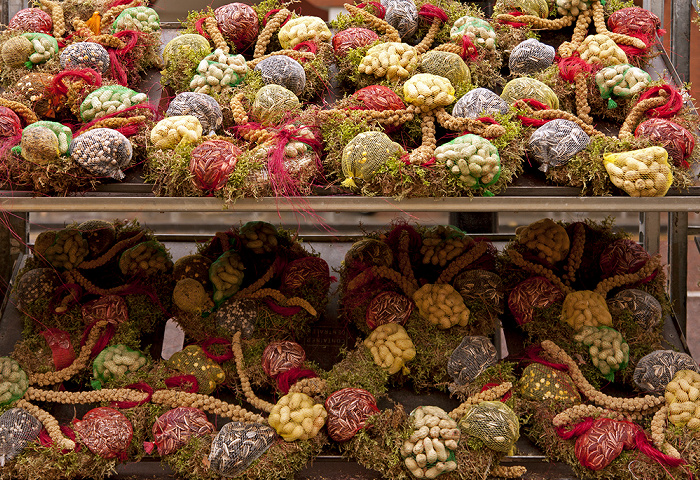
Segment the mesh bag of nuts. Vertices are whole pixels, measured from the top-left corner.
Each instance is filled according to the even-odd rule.
[[[179,116],[170,116],[163,119],[158,122],[151,131],[150,136],[151,142],[155,148],[163,150],[172,149],[184,144],[197,142],[202,138],[203,128],[197,117],[190,115],[183,115]]]
[[[6,463],[14,459],[29,443],[34,441],[38,438],[42,428],[41,422],[25,410],[20,408],[11,408],[3,413],[0,417],[0,467],[4,467]]]
[[[177,370],[185,375],[192,375],[196,377],[198,384],[198,393],[207,395],[212,393],[216,388],[220,384],[225,380],[226,374],[220,366],[206,355],[201,347],[196,345],[190,345],[172,355],[166,363],[169,367]]]
[[[108,52],[102,45],[92,42],[78,42],[67,46],[62,52],[60,56],[60,65],[63,70],[77,70],[85,68],[91,68],[103,74],[107,73],[110,67],[110,60]]]
[[[147,363],[146,357],[142,353],[132,349],[122,344],[107,347],[99,353],[93,362],[93,377],[92,386],[96,389],[101,389],[103,384],[114,378],[119,378],[137,371]]]
[[[27,375],[15,360],[9,357],[0,357],[0,406],[9,404],[21,398],[27,390],[29,384]]]
[[[405,82],[403,86],[404,97],[405,101],[420,108],[424,112],[449,105],[455,101],[454,88],[447,78],[442,76],[424,73],[414,75]]]
[[[565,228],[549,218],[543,218],[528,225],[517,227],[515,231],[517,242],[535,253],[538,259],[545,262],[549,265],[553,265],[567,257],[570,247],[570,240]]]
[[[44,165],[57,162],[60,156],[59,142],[57,137],[53,130],[45,126],[39,126],[32,128],[27,127],[23,128],[20,145],[13,148],[13,152],[20,153],[23,158],[29,162],[40,165]]]
[[[578,390],[570,376],[563,372],[546,365],[536,362],[527,366],[523,371],[519,380],[518,391],[523,398],[534,401],[542,401],[546,400],[563,401],[573,403],[579,403],[581,400]]]
[[[237,292],[242,284],[244,275],[243,271],[245,268],[240,256],[237,252],[230,250],[220,256],[211,266],[209,270],[209,278],[214,286],[214,293],[213,300],[217,305]]]
[[[383,368],[387,369],[390,375],[397,373],[404,367],[405,363],[411,360],[415,357],[416,353],[413,343],[403,327],[394,323],[389,323],[376,327],[363,343],[370,351],[373,357],[375,364]]]
[[[278,246],[278,232],[275,226],[267,222],[259,221],[248,221],[239,229],[240,239],[242,246],[250,250],[254,253],[259,255],[273,252],[277,250]]]
[[[292,58],[285,55],[275,55],[264,59],[255,66],[255,70],[261,73],[262,79],[265,84],[276,84],[286,88],[298,96],[303,93],[306,83],[306,74],[302,65]]]
[[[53,26],[52,19],[50,15],[39,8],[23,8],[16,13],[10,20],[7,26],[8,30],[16,30],[28,32],[34,32],[50,34]]]
[[[31,43],[31,48],[26,51],[26,57],[24,53],[17,57],[19,63],[19,58],[23,57],[26,59],[23,63],[27,66],[31,66],[43,63],[51,59],[59,50],[57,40],[52,36],[47,34],[30,32],[22,34],[19,38],[27,39]],[[4,59],[5,56],[5,46],[4,44],[2,50]],[[7,43],[12,43],[8,41]]]
[[[532,277],[518,284],[510,293],[508,297],[508,308],[519,325],[525,325],[534,319],[536,309],[543,309],[563,301],[565,297],[561,290],[544,277]]]
[[[15,297],[17,300],[17,306],[20,311],[26,310],[28,306],[37,300],[47,297],[51,297],[56,290],[63,282],[54,268],[37,268],[25,272],[14,285]]]
[[[290,90],[280,85],[274,84],[270,84],[262,87],[257,91],[252,108],[253,117],[263,124],[268,125],[277,123],[295,114],[301,107],[298,97]]]
[[[683,370],[689,370],[700,373],[700,368],[697,362],[688,354],[671,350],[655,350],[640,359],[635,368],[633,378],[635,385],[644,391],[653,392],[660,392],[666,389],[667,384],[672,380],[678,371]]]
[[[196,59],[195,62],[198,62],[211,52],[211,47],[208,40],[204,36],[197,34],[183,34],[175,37],[166,44],[163,51],[163,56],[164,64],[167,69],[171,63],[180,58],[186,58],[190,57]]]
[[[695,144],[695,137],[691,134],[689,130],[667,119],[657,118],[651,118],[639,124],[635,131],[635,137],[645,137],[656,143],[661,143],[668,153],[671,158],[674,165],[678,167],[688,168],[689,164],[686,160],[693,152]]]
[[[627,64],[628,60],[625,53],[609,36],[602,34],[588,35],[579,46],[577,50],[580,55],[580,58],[590,64],[599,64],[605,67],[618,64]]]
[[[379,36],[373,31],[369,29],[360,27],[354,27],[338,31],[332,38],[332,44],[335,54],[339,57],[344,57],[351,50],[356,48],[368,46],[379,40]]]
[[[468,270],[461,273],[454,279],[452,283],[454,287],[466,302],[477,301],[481,303],[488,309],[497,313],[503,313],[504,305],[504,300],[503,283],[499,275],[487,270],[477,269],[475,270]]]
[[[259,22],[258,15],[252,7],[244,3],[234,2],[216,8],[214,12],[218,27],[226,40],[233,43],[238,53],[242,53],[254,42],[258,35],[259,31]]]
[[[160,21],[158,13],[152,8],[144,6],[133,7],[127,8],[118,15],[111,27],[111,32],[114,33],[126,30],[134,30],[142,32],[155,32],[160,30]]]
[[[608,307],[612,316],[620,316],[631,313],[633,321],[643,328],[650,330],[661,324],[663,315],[663,310],[658,300],[651,294],[642,290],[636,289],[625,289],[616,294],[613,298],[607,300]]]
[[[460,427],[466,434],[480,439],[490,449],[500,452],[507,452],[511,451],[519,437],[519,418],[512,409],[500,401],[485,401],[469,407],[460,422]]]
[[[205,141],[193,149],[190,154],[189,172],[193,176],[193,180],[198,187],[204,191],[215,191],[221,189],[225,185],[234,169],[240,156],[242,155],[243,151],[231,142],[224,140],[215,139]]]
[[[280,374],[293,369],[298,369],[302,367],[306,359],[305,351],[302,346],[295,342],[291,341],[276,341],[268,344],[264,350],[261,359],[262,367],[266,374],[273,378],[277,377]]]
[[[450,37],[452,41],[461,41],[463,36],[468,36],[472,43],[478,47],[484,47],[489,50],[496,50],[496,34],[494,29],[486,20],[476,17],[467,15],[457,19],[454,23],[450,31]]]
[[[463,85],[471,83],[471,74],[468,66],[460,56],[454,53],[442,51],[430,50],[421,56],[421,61],[419,68],[420,72],[441,76],[447,78],[453,86],[458,85]]]
[[[440,329],[447,329],[455,325],[464,326],[468,324],[470,316],[470,312],[459,293],[450,284],[425,284],[414,293],[413,300],[418,308],[421,316]]]
[[[602,278],[608,278],[617,275],[622,275],[636,272],[644,266],[651,258],[649,254],[643,246],[633,240],[626,238],[614,240],[600,254],[599,262],[602,275]]]
[[[561,320],[571,326],[575,331],[579,331],[584,327],[612,326],[612,318],[610,314],[604,297],[596,292],[588,290],[582,290],[569,293],[564,300],[561,315]]]
[[[547,18],[549,11],[549,6],[547,0],[505,0],[504,3],[505,8],[509,10],[514,10],[522,12],[523,14],[536,16],[542,18]]]
[[[690,430],[700,430],[700,373],[694,370],[679,370],[675,374],[672,380],[666,385],[665,394],[664,394],[669,411],[669,421],[678,427],[684,427]]]
[[[606,326],[597,327],[593,326],[585,326],[573,337],[576,341],[580,342],[589,347],[589,354],[592,362],[609,381],[613,381],[615,372],[626,367],[629,359],[629,346],[620,333],[616,330],[610,327]]]
[[[559,99],[551,88],[539,80],[527,77],[520,77],[509,81],[505,86],[501,94],[501,98],[511,105],[517,100],[524,99],[534,99],[546,105],[552,109],[559,109]]]
[[[384,20],[397,30],[402,39],[411,37],[417,31],[418,25],[418,13],[417,8],[413,0],[381,0],[381,4],[386,10]]]
[[[408,44],[395,42],[385,42],[373,46],[368,49],[358,68],[359,73],[373,75],[378,78],[386,77],[390,81],[394,82],[407,79],[417,67],[418,63],[418,54],[416,49]]]
[[[321,18],[313,16],[299,16],[288,21],[281,26],[278,33],[278,38],[281,46],[285,49],[292,49],[302,42],[310,42],[315,43],[326,42],[331,39],[331,34],[330,30],[326,24]]]
[[[556,0],[556,5],[557,11],[560,15],[565,16],[570,16],[577,17],[580,13],[589,9],[592,3],[592,0]]]
[[[452,113],[453,116],[458,117],[475,119],[483,115],[489,115],[498,113],[507,114],[509,107],[508,103],[492,91],[485,88],[480,87],[469,91],[458,100],[455,104]]]
[[[658,30],[661,29],[661,21],[656,15],[647,9],[636,7],[627,7],[615,11],[609,17],[607,23],[611,32],[634,36],[638,35],[642,35],[651,39],[656,35]]]
[[[56,114],[56,110],[62,107],[59,102],[60,97],[54,96],[50,89],[53,82],[54,76],[47,73],[32,72],[19,79],[15,85],[14,92],[23,97],[28,102],[30,107],[34,110],[38,117],[45,118],[55,118]],[[0,114],[0,135],[7,136],[2,134],[3,130],[2,114]]]
[[[157,418],[153,425],[152,430],[154,439],[154,443],[157,448],[160,455],[168,455],[176,451],[187,444],[192,437],[202,437],[214,432],[214,425],[208,421],[207,416],[204,412],[196,408],[188,407],[178,407],[168,411]]]
[[[426,265],[430,264],[443,267],[449,262],[475,245],[474,240],[456,227],[441,225],[428,229],[423,235],[420,253],[423,257],[421,262]]]
[[[618,457],[622,450],[634,448],[636,444],[635,437],[641,428],[631,422],[615,420],[603,417],[594,420],[593,425],[582,435],[576,439],[574,450],[575,456],[583,466],[593,471],[602,470]]]
[[[74,421],[74,429],[80,440],[84,444],[95,454],[107,459],[118,457],[125,457],[133,436],[133,429],[132,425],[125,415],[114,409],[106,407],[98,407],[87,412],[81,420]]]
[[[555,55],[555,51],[554,47],[542,43],[535,39],[531,38],[522,42],[512,49],[509,59],[509,67],[511,74],[527,74],[543,70],[552,65]]]
[[[208,55],[200,61],[196,69],[196,72],[190,83],[190,88],[197,93],[209,94],[221,92],[223,88],[237,85],[244,79],[248,69],[245,58],[241,55],[230,55],[219,49],[215,49],[213,53]]]
[[[383,132],[371,131],[358,134],[344,147],[341,163],[342,172],[345,179],[341,184],[346,187],[357,187],[356,180],[367,181],[372,179],[376,170],[390,158],[404,153],[403,148]]]
[[[199,315],[209,311],[214,306],[210,295],[202,284],[193,278],[184,278],[177,281],[172,293],[172,299],[174,304],[182,311]]]
[[[202,127],[203,133],[208,134],[220,128],[223,121],[223,115],[219,103],[212,97],[204,93],[188,92],[182,92],[174,97],[171,101],[165,115],[166,117],[184,115],[191,115],[196,117],[199,121]]]
[[[489,338],[482,336],[465,336],[462,340],[458,347],[454,349],[447,363],[447,371],[457,385],[462,386],[466,385],[475,379],[488,368],[494,365],[498,362],[498,356],[495,347]]]
[[[251,338],[255,331],[256,324],[258,313],[258,303],[252,299],[239,299],[229,298],[220,305],[215,314],[214,320],[218,328],[222,329],[232,335],[236,332],[240,330],[242,338],[247,339]]]
[[[357,432],[365,427],[365,423],[368,418],[379,412],[374,396],[368,391],[358,388],[344,388],[333,393],[327,398],[324,405],[328,415],[327,420],[327,430],[331,439],[338,442],[346,441],[352,438]]]
[[[35,53],[33,44],[29,39],[22,35],[19,35],[8,39],[2,44],[2,48],[0,52],[3,61],[9,68],[17,68],[25,66],[26,63],[32,64],[29,60],[29,56]]]
[[[88,244],[78,229],[72,228],[67,228],[54,232],[42,232],[43,237],[35,245],[35,253],[41,256],[55,268],[70,270],[77,267],[87,256],[89,252]]]
[[[25,130],[38,127],[45,127],[52,131],[56,136],[58,140],[58,147],[60,155],[66,155],[73,138],[71,129],[57,122],[49,121],[39,121],[25,127]]]
[[[324,425],[327,417],[327,413],[323,405],[319,403],[315,403],[313,399],[304,393],[294,392],[283,396],[272,409],[268,418],[268,422],[286,442],[291,442],[297,440],[307,440],[315,437]]]
[[[396,292],[390,291],[383,291],[372,298],[369,303],[366,310],[365,319],[367,326],[372,330],[381,325],[389,323],[405,324],[413,311],[414,303],[406,296]]]
[[[543,125],[533,132],[528,142],[528,146],[539,166],[539,170],[546,172],[549,168],[564,165],[575,155],[587,147],[590,142],[590,138],[577,123],[564,119],[554,119]]]
[[[134,105],[146,103],[148,99],[146,93],[140,93],[126,87],[119,85],[107,85],[99,88],[87,95],[80,106],[80,116],[85,123],[125,109]]]
[[[460,182],[473,189],[484,188],[496,183],[500,177],[501,169],[500,157],[498,151],[494,145],[486,139],[477,135],[467,134],[456,138],[442,145],[435,149],[435,157],[437,161],[443,163],[453,176],[457,177]]]
[[[614,65],[600,69],[594,78],[600,91],[601,97],[608,100],[608,108],[616,108],[617,104],[612,98],[613,96],[622,97],[628,97],[641,92],[648,87],[652,80],[650,75],[643,70],[626,63]]]
[[[226,477],[236,477],[240,475],[276,441],[277,435],[274,429],[268,426],[256,423],[245,423],[233,421],[224,425],[213,440],[209,456],[210,468],[215,472]]]
[[[604,155],[604,164],[612,182],[615,186],[623,190],[629,195],[635,197],[660,197],[666,194],[673,181],[673,175],[668,163],[668,153],[663,147],[653,146],[642,149]]]
[[[411,435],[403,444],[400,451],[404,460],[404,464],[416,478],[435,478],[443,473],[454,471],[458,467],[455,458],[455,453],[461,434],[456,422],[448,416],[446,412],[437,406],[419,406],[414,409],[409,416],[409,424],[412,428]]]
[[[154,240],[149,240],[138,244],[124,251],[121,255],[119,261],[119,268],[124,275],[132,276],[137,275],[150,276],[155,274],[168,272],[172,267],[172,262],[168,253],[163,244]]]

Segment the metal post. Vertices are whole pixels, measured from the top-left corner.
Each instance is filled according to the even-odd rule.
[[[669,229],[668,256],[670,269],[669,278],[669,285],[670,299],[682,334],[686,337],[687,331],[687,264],[688,212],[673,212],[669,214]]]
[[[643,212],[639,214],[640,218],[639,227],[639,236],[640,242],[651,255],[654,255],[660,252],[660,212]]]
[[[673,0],[671,4],[670,52],[670,57],[675,68],[682,82],[688,82],[690,77],[690,67],[689,63],[690,55],[690,38],[691,16],[692,11],[691,0]]]
[[[650,11],[654,14],[660,19],[663,28],[664,22],[664,0],[643,0],[643,5],[642,3],[643,8]]]
[[[7,293],[13,269],[14,263],[20,252],[26,251],[26,245],[28,241],[28,213],[15,213],[3,211],[0,214],[1,220],[0,227],[0,304]]]

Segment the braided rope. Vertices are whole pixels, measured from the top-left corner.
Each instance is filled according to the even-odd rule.
[[[492,387],[487,390],[480,392],[469,397],[462,403],[448,414],[453,420],[458,421],[463,417],[469,407],[485,401],[493,401],[498,400],[506,394],[512,387],[512,382],[504,382],[500,384]]]

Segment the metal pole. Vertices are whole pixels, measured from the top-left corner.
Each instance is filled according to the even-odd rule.
[[[664,22],[664,0],[643,0],[643,5],[642,3],[643,8],[650,11],[654,14],[660,19],[663,28]]]
[[[689,63],[690,55],[690,37],[691,17],[692,9],[691,0],[673,0],[671,6],[670,50],[670,56],[673,64],[680,78],[684,82],[688,82],[690,77],[690,67]]]
[[[660,212],[644,212],[639,214],[640,218],[639,225],[639,234],[640,242],[651,255],[654,255],[660,252]]]
[[[687,243],[688,227],[688,212],[673,212],[669,214],[669,227],[668,256],[670,268],[669,281],[669,289],[671,302],[680,328],[684,338],[687,333],[687,265],[688,247]]]

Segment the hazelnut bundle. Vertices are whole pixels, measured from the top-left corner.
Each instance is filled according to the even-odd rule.
[[[29,383],[27,375],[16,361],[9,357],[0,357],[0,405],[6,405],[22,397],[29,386]]]
[[[404,99],[408,102],[420,108],[421,111],[429,111],[440,107],[444,107],[453,103],[455,99],[454,95],[455,91],[453,86],[447,78],[440,76],[427,73],[415,74],[405,82],[403,87]]]
[[[325,423],[327,414],[323,404],[315,403],[313,399],[304,393],[295,392],[283,396],[272,409],[268,418],[268,422],[286,442],[291,442],[297,440],[307,440],[316,436]]]
[[[605,377],[612,381],[614,378],[614,372],[618,371],[626,366],[629,360],[629,346],[620,333],[615,329],[608,327],[585,326],[573,337],[576,341],[580,342],[589,347],[589,353],[592,362],[600,371]]]
[[[236,293],[239,289],[243,281],[244,275],[243,271],[245,267],[238,253],[229,250],[218,258],[211,266],[209,270],[209,277],[215,288],[213,299],[217,304]]]
[[[373,357],[375,364],[383,368],[388,369],[389,374],[393,374],[398,372],[404,367],[405,363],[415,358],[416,352],[412,341],[403,327],[395,323],[388,323],[378,326],[363,343],[370,351]]]
[[[167,252],[159,242],[151,241],[142,242],[124,251],[120,257],[119,264],[120,269],[124,275],[142,275],[149,276],[154,274],[167,272],[172,266],[172,262]]]
[[[443,162],[449,171],[468,187],[477,188],[492,185],[499,179],[501,171],[500,157],[495,146],[485,138],[470,133],[456,138],[442,145],[435,149],[435,157],[438,162]]]
[[[408,469],[416,478],[435,478],[442,473],[453,471],[458,467],[455,458],[455,450],[457,449],[461,434],[456,421],[450,418],[446,412],[437,406],[419,406],[412,411],[409,418],[409,422],[413,430],[410,437],[405,441],[401,448],[401,454]]]
[[[414,293],[413,299],[419,309],[421,316],[440,329],[447,329],[456,325],[465,326],[469,323],[470,312],[464,303],[462,296],[450,284],[425,284]]]
[[[674,376],[672,381],[667,384],[665,393],[665,397],[669,410],[669,420],[675,425],[679,427],[685,426],[689,429],[694,430],[700,429],[700,373],[692,370],[679,370]]]

